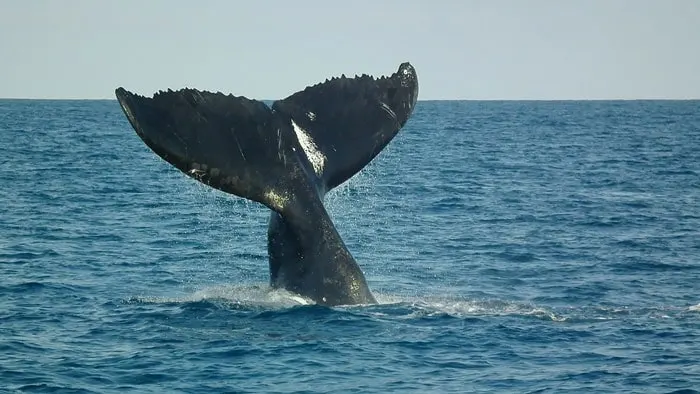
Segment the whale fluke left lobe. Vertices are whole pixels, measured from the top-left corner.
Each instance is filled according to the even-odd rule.
[[[279,149],[292,146],[295,140],[289,125],[281,124],[281,120],[274,116],[270,108],[262,102],[241,97],[188,89],[160,92],[151,97],[144,97],[130,92],[120,87],[115,92],[120,105],[137,134],[154,152],[186,174],[206,184],[226,192],[262,203],[277,211],[283,211],[282,202],[291,197],[290,188],[299,183],[291,180],[301,175],[296,153],[293,149]]]

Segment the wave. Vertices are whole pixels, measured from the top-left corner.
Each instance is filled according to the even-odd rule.
[[[282,311],[299,307],[309,310],[320,308],[342,312],[365,314],[380,318],[389,316],[401,319],[409,319],[440,316],[460,318],[484,316],[505,316],[509,315],[533,317],[546,320],[559,321],[565,319],[548,309],[528,303],[497,300],[473,300],[461,298],[400,296],[388,294],[374,293],[379,304],[367,305],[349,305],[330,308],[318,306],[312,300],[282,289],[274,289],[263,283],[262,285],[219,285],[203,288],[188,294],[172,297],[136,296],[125,301],[129,303],[158,304],[194,304],[209,303],[230,309],[264,312]]]
[[[126,300],[127,303],[150,304],[176,304],[186,309],[211,308],[252,313],[260,315],[338,313],[364,316],[378,319],[403,320],[446,318],[466,319],[497,318],[510,317],[541,320],[557,323],[591,323],[615,320],[643,318],[644,319],[659,319],[680,318],[700,312],[700,305],[679,307],[667,306],[634,307],[593,305],[587,306],[552,307],[525,301],[519,301],[495,299],[471,299],[459,296],[409,296],[375,293],[378,304],[337,306],[331,308],[315,304],[312,300],[282,289],[271,288],[266,284],[248,284],[246,285],[218,285],[203,288],[184,295],[172,297],[137,296]]]

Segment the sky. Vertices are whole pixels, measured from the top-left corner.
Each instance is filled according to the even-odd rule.
[[[114,98],[114,88],[121,86],[144,95],[168,88],[190,87],[262,99],[279,99],[332,76],[363,74],[381,75],[393,73],[401,62],[410,61],[418,71],[421,100],[446,99],[700,99],[700,0],[264,0],[0,0],[0,98],[68,98],[91,99]]]

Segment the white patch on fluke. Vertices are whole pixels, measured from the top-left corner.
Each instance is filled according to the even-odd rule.
[[[382,102],[380,102],[380,105],[383,110],[392,118],[397,121],[398,121],[397,115],[395,113],[386,103]]]
[[[316,117],[316,114],[313,112],[308,112],[307,115],[309,119],[309,120],[314,121]]]
[[[315,172],[321,178],[325,164],[326,158],[320,151],[315,143],[307,133],[305,130],[300,127],[292,120],[291,123],[299,142],[305,153],[307,158],[312,165]]]

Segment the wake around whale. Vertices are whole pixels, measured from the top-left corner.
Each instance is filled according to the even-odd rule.
[[[115,92],[122,109],[138,136],[159,156],[189,176],[216,189],[264,204],[272,210],[268,230],[268,250],[271,285],[292,291],[324,305],[370,304],[376,302],[366,283],[365,277],[334,226],[323,204],[325,194],[357,173],[381,151],[407,122],[415,106],[418,93],[417,71],[408,63],[403,63],[392,76],[376,78],[366,75],[349,78],[342,76],[306,88],[269,106],[258,100],[191,89],[161,91],[150,97],[143,97],[119,87]]]

